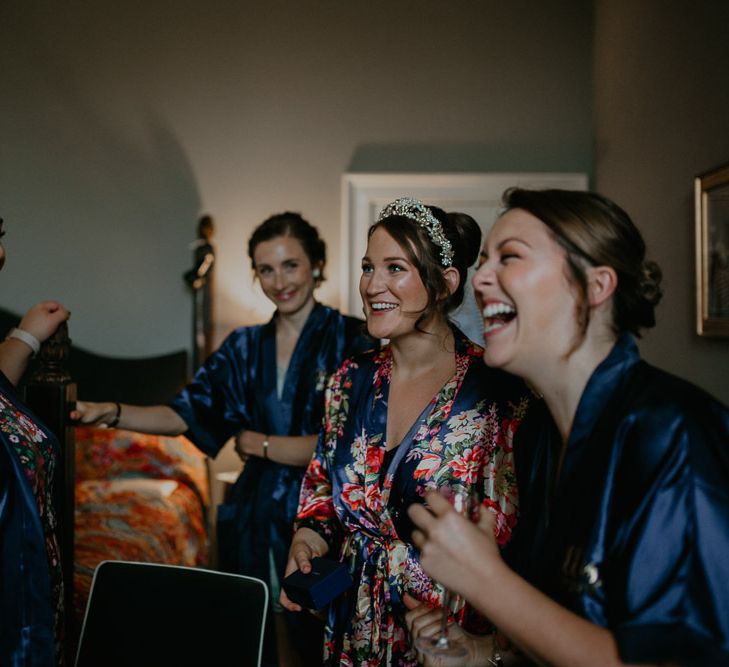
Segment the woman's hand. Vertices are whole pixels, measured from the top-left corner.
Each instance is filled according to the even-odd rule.
[[[69,416],[72,421],[82,424],[95,426],[101,428],[106,428],[116,417],[117,408],[115,403],[103,402],[101,403],[93,402],[77,401],[75,409],[70,412]]]
[[[48,339],[56,330],[61,323],[69,319],[71,313],[65,309],[63,305],[55,301],[46,301],[35,305],[29,309],[23,317],[18,327],[37,338],[41,343]]]
[[[263,456],[263,442],[268,439],[264,434],[248,430],[243,430],[238,433],[235,438],[235,451],[244,463],[250,456]]]
[[[145,406],[139,406],[109,402],[92,402],[78,401],[75,408],[69,414],[70,419],[79,423],[104,428],[112,427],[149,434],[168,436],[175,436],[185,433],[189,428],[180,415],[167,405]]]
[[[292,541],[287,564],[284,574],[284,578],[299,569],[304,574],[310,573],[312,568],[310,561],[315,557],[325,556],[329,550],[329,546],[321,536],[312,529],[302,527],[297,530]],[[302,607],[289,599],[282,588],[280,595],[280,602],[282,606],[290,611],[302,611]]]
[[[69,318],[70,314],[60,303],[53,301],[47,301],[33,306],[23,317],[17,328],[23,331],[31,336],[31,342],[13,337],[0,342],[0,369],[11,383],[16,385],[20,380],[36,347],[32,339],[35,338],[39,344],[48,339],[56,330],[60,324]]]
[[[469,521],[455,511],[448,500],[435,491],[426,495],[427,506],[415,503],[408,508],[408,512],[417,528],[413,533],[413,541],[421,550],[420,561],[426,572],[449,589],[465,597],[472,593],[474,582],[484,585],[484,575],[489,575],[496,565],[504,566],[494,535],[494,515],[488,511],[482,511],[478,525]]]
[[[431,637],[437,635],[441,629],[442,609],[421,603],[409,595],[405,593],[404,602],[409,611],[405,615],[406,624],[410,634],[411,646],[419,636]],[[493,639],[491,635],[486,636],[472,635],[455,623],[451,623],[447,630],[449,639],[465,647],[468,653],[461,664],[465,667],[477,667],[489,664],[488,659],[493,655]],[[445,663],[436,656],[419,653],[418,658],[425,667],[439,667]]]

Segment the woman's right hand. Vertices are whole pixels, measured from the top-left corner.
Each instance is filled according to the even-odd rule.
[[[70,312],[66,310],[62,304],[56,301],[46,301],[35,305],[26,312],[18,326],[21,329],[34,336],[38,341],[42,343],[55,333],[60,324],[65,321],[70,317]]]
[[[316,557],[321,557],[328,553],[329,547],[325,540],[317,533],[309,528],[303,527],[298,529],[294,535],[289,552],[289,557],[283,578],[298,570],[305,574],[312,572],[311,560]],[[282,588],[279,600],[282,606],[289,611],[302,611],[302,607],[289,599]]]
[[[413,646],[418,637],[432,637],[437,635],[441,632],[442,610],[419,602],[414,598],[406,593],[403,600],[408,610],[405,615],[406,625],[410,634],[410,641]],[[483,636],[471,634],[455,623],[449,623],[447,633],[449,640],[453,641],[466,648],[468,653],[459,664],[465,667],[473,667],[492,664],[489,660],[493,654],[493,637],[489,635]],[[440,667],[444,665],[452,664],[452,658],[441,659],[434,655],[425,655],[418,651],[419,662],[426,667]]]
[[[95,426],[101,428],[107,428],[110,423],[114,420],[117,410],[116,403],[104,402],[99,403],[93,402],[78,401],[74,410],[71,411],[69,416],[72,421],[82,424]]]

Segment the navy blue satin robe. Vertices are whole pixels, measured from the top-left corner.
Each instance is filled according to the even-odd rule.
[[[56,664],[56,654],[51,582],[44,532],[40,519],[37,503],[21,462],[13,446],[4,433],[0,430],[0,665],[11,667],[50,667]],[[19,401],[14,388],[0,372],[0,391],[22,412],[43,430],[57,453],[60,449],[56,439]]]
[[[244,429],[272,435],[300,436],[318,434],[321,427],[324,405],[323,394],[328,377],[347,356],[374,347],[374,341],[365,335],[364,322],[317,303],[305,323],[289,364],[280,401],[277,394],[276,379],[276,316],[266,324],[240,328],[234,331],[198,371],[190,384],[170,404],[190,428],[185,435],[208,455],[214,457],[229,438]],[[251,456],[218,515],[220,565],[221,569],[259,577],[270,584],[269,549],[273,554],[277,572],[282,576],[286,564],[301,483],[306,468],[281,464]]]
[[[620,339],[606,360],[595,370],[580,400],[559,479],[554,480],[561,439],[543,404],[529,413],[517,435],[515,454],[521,510],[515,533],[506,557],[515,569],[556,601],[583,617],[614,632],[622,660],[629,663],[674,661],[682,665],[729,666],[729,410],[697,387],[642,362],[633,339],[627,335]]]

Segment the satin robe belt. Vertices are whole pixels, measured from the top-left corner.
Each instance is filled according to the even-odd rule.
[[[359,532],[349,534],[344,546],[343,553],[345,561],[353,556],[359,556],[361,564],[354,623],[355,627],[367,618],[368,611],[372,613],[371,630],[371,643],[374,655],[379,655],[382,649],[386,650],[388,636],[394,632],[391,620],[387,620],[388,632],[385,638],[385,647],[381,646],[384,610],[393,600],[393,594],[398,604],[402,604],[401,593],[390,588],[390,574],[402,576],[405,571],[408,555],[408,546],[402,541],[384,536],[374,536],[368,533]],[[363,595],[362,582],[369,586],[369,595]]]

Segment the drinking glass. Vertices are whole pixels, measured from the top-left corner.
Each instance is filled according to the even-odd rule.
[[[422,636],[417,638],[415,644],[417,650],[427,655],[438,657],[440,664],[446,665],[450,664],[457,665],[467,656],[467,649],[456,641],[449,639],[447,631],[449,612],[457,613],[465,602],[459,596],[446,589],[443,604],[441,608],[441,618],[439,632],[434,636],[426,637]],[[449,499],[456,512],[473,521],[477,521],[478,517],[474,515],[479,506],[478,496],[471,491],[451,488],[441,492]]]

